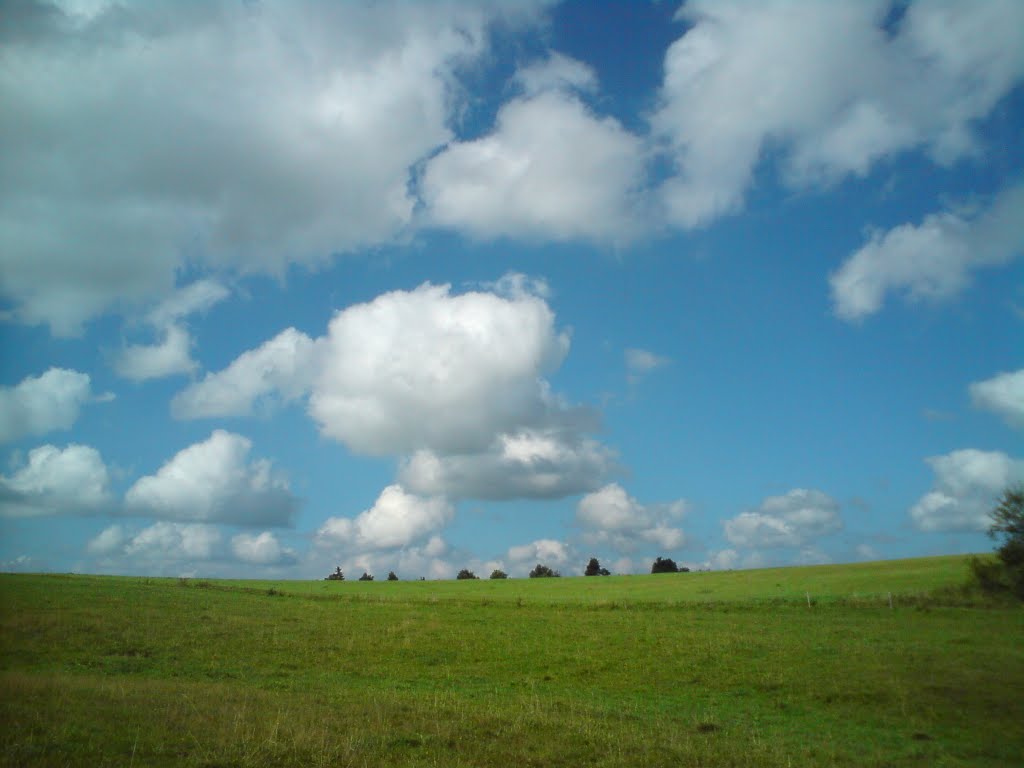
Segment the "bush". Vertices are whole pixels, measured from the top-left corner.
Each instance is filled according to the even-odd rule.
[[[339,566],[334,572],[325,577],[325,580],[329,580],[344,581],[345,579],[344,575]]]
[[[585,576],[607,576],[611,574],[606,568],[601,567],[597,558],[591,558],[584,573]]]
[[[499,569],[494,569],[488,579],[507,579],[508,575],[503,571]]]
[[[468,569],[461,569],[456,578],[458,580],[474,580],[479,578],[470,570]]]
[[[662,573],[677,573],[679,569],[676,563],[671,559],[667,558],[663,558],[659,556],[652,565],[651,570],[651,574]]]
[[[1009,592],[1024,601],[1024,484],[1006,489],[991,513],[992,523],[988,533],[991,538],[1002,541],[996,549],[996,561],[974,558],[971,562],[971,568],[980,587],[987,592]]]
[[[374,576],[365,572],[357,579],[360,581],[374,581]]]
[[[545,565],[539,564],[529,573],[529,578],[543,578],[560,577],[560,573]]]
[[[399,579],[397,575],[396,575],[394,571],[390,571],[387,578],[388,581],[398,581]]]

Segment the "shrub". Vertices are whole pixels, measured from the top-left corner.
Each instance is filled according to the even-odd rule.
[[[478,578],[471,570],[467,569],[463,569],[459,571],[457,576],[457,580],[474,580]]]
[[[1009,592],[1024,601],[1024,484],[1006,489],[991,513],[992,523],[988,533],[991,538],[1001,541],[1001,545],[996,549],[996,561],[973,558],[971,568],[980,587],[987,592]]]
[[[651,574],[662,573],[677,573],[679,569],[676,563],[671,559],[658,556],[652,565],[651,570]]]
[[[529,573],[529,578],[541,578],[560,577],[560,573],[545,565],[539,564]]]
[[[365,572],[357,579],[360,581],[374,581],[374,576]]]
[[[388,581],[398,581],[399,579],[397,575],[396,575],[394,571],[390,571],[387,578]]]
[[[494,569],[488,579],[507,579],[508,575],[503,571],[499,569]]]

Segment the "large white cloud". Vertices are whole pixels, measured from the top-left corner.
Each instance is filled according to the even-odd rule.
[[[82,405],[93,399],[90,375],[76,371],[59,368],[51,368],[38,377],[27,377],[13,387],[0,387],[0,443],[14,441],[24,437],[40,435],[52,431],[70,429],[77,419]]]
[[[1013,372],[1002,373],[984,381],[972,383],[969,388],[971,399],[975,406],[1000,414],[1011,424],[1017,427],[1024,427],[1024,369]]]
[[[421,494],[441,494],[455,498],[470,498],[502,500],[516,498],[560,498],[596,488],[615,467],[613,454],[598,442],[563,431],[522,430],[515,433],[499,435],[487,451],[467,454],[442,455],[426,449],[417,451],[401,463],[398,480],[407,488]]]
[[[430,536],[449,523],[454,515],[454,509],[445,499],[438,497],[425,498],[408,493],[399,485],[391,485],[384,489],[372,507],[354,518],[338,517],[328,518],[316,533],[315,541],[319,546],[336,547],[353,551],[395,549],[409,546]]]
[[[898,152],[922,148],[942,164],[977,150],[971,123],[984,116],[1024,75],[1024,6],[1014,0],[994,0],[984,3],[912,2],[894,27],[885,28],[892,4],[886,0],[837,0],[805,3],[692,0],[678,12],[691,26],[667,51],[661,105],[652,118],[653,131],[674,156],[677,174],[663,186],[663,199],[669,220],[690,228],[741,208],[759,164],[769,149],[775,150],[786,182],[795,186],[832,181],[850,174],[864,175],[878,160]]]
[[[267,408],[277,399],[287,402],[303,396],[309,391],[315,360],[315,346],[313,340],[293,328],[288,328],[259,347],[242,354],[223,371],[207,374],[202,380],[191,385],[174,397],[171,408],[175,417],[187,419],[247,415],[255,408]]]
[[[818,490],[794,489],[782,496],[768,497],[755,509],[744,512],[724,523],[725,536],[736,547],[756,548],[803,547],[814,540],[842,529],[839,503],[826,494]]]
[[[160,521],[138,531],[130,531],[118,523],[105,529],[86,544],[86,552],[109,561],[133,561],[149,568],[170,563],[206,561],[218,555],[222,537],[221,533],[214,525]]]
[[[234,555],[243,562],[261,565],[281,565],[294,563],[297,559],[297,553],[292,549],[281,545],[277,538],[272,532],[265,531],[256,535],[241,533],[231,538],[231,548]]]
[[[11,516],[27,516],[61,514],[93,514],[117,511],[109,489],[109,472],[98,451],[90,446],[72,444],[63,449],[50,445],[43,445],[30,451],[26,461],[10,476],[0,475],[0,514]]]
[[[664,551],[678,549],[686,543],[685,533],[677,524],[687,511],[687,504],[681,500],[666,504],[643,505],[630,495],[617,483],[611,483],[581,498],[577,505],[576,520],[585,530],[584,541],[591,546],[607,546],[620,553],[633,552],[644,546],[654,546]]]
[[[593,87],[592,73],[580,63],[556,56],[546,67],[532,67],[519,75],[528,95],[512,100],[500,109],[494,132],[480,139],[452,143],[428,163],[420,187],[431,223],[453,227],[482,238],[512,237],[530,239],[624,241],[634,236],[641,226],[638,193],[644,179],[645,148],[643,142],[611,118],[595,116],[567,87]]]
[[[245,525],[289,525],[298,507],[298,500],[291,494],[287,480],[264,459],[247,462],[252,443],[246,437],[216,429],[208,439],[185,448],[164,464],[156,474],[141,478],[129,489],[125,497],[125,510],[132,514],[181,521],[235,523]]]
[[[321,362],[309,402],[309,411],[325,435],[341,441],[357,452],[373,454],[398,454],[424,448],[448,453],[487,450],[498,433],[544,424],[560,407],[541,377],[559,365],[570,347],[567,333],[555,330],[553,313],[541,297],[522,291],[506,296],[476,291],[453,295],[449,286],[425,284],[412,291],[395,291],[336,313],[318,351]]]
[[[903,292],[912,300],[938,301],[954,296],[968,284],[970,272],[976,268],[1001,265],[1024,254],[1024,183],[1005,189],[988,209],[971,215],[952,212],[928,215],[919,225],[905,224],[884,232],[877,232],[831,276],[830,281],[836,315],[847,320],[858,320],[879,311],[888,292]]]
[[[1024,460],[1014,459],[1004,453],[965,449],[926,459],[936,475],[935,488],[920,499],[910,510],[910,517],[917,528],[924,531],[984,531],[991,525],[990,513],[1002,492],[1012,485],[1024,482]]]
[[[26,322],[46,322],[58,334],[76,333],[87,318],[125,301],[144,300],[172,289],[176,272],[186,261],[278,272],[290,261],[317,264],[335,253],[389,240],[410,223],[415,201],[408,188],[410,168],[452,137],[446,123],[459,102],[451,85],[456,67],[484,51],[489,23],[496,18],[526,20],[535,9],[532,3],[411,2],[355,3],[240,3],[223,0],[182,9],[174,2],[104,5],[91,14],[76,13],[70,4],[21,3],[5,11],[4,66],[0,71],[0,98],[6,116],[0,124],[0,292],[14,303],[16,315]]]

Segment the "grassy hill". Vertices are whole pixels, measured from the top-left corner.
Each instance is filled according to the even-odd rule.
[[[931,558],[888,563],[703,574],[472,582],[235,582],[71,576],[0,576],[0,765],[21,766],[384,766],[687,766],[996,766],[1019,765],[1024,743],[1021,685],[1024,679],[1024,610],[957,594],[965,574],[964,558]]]

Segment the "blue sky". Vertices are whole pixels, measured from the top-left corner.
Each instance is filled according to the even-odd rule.
[[[8,21],[0,67],[0,309],[0,570],[309,578],[333,571],[450,579],[461,567],[523,575],[538,562],[578,574],[592,555],[616,573],[646,572],[657,555],[709,569],[877,559],[988,550],[986,514],[1004,487],[1024,480],[1024,6],[1017,2],[644,3],[144,3],[23,3]]]

